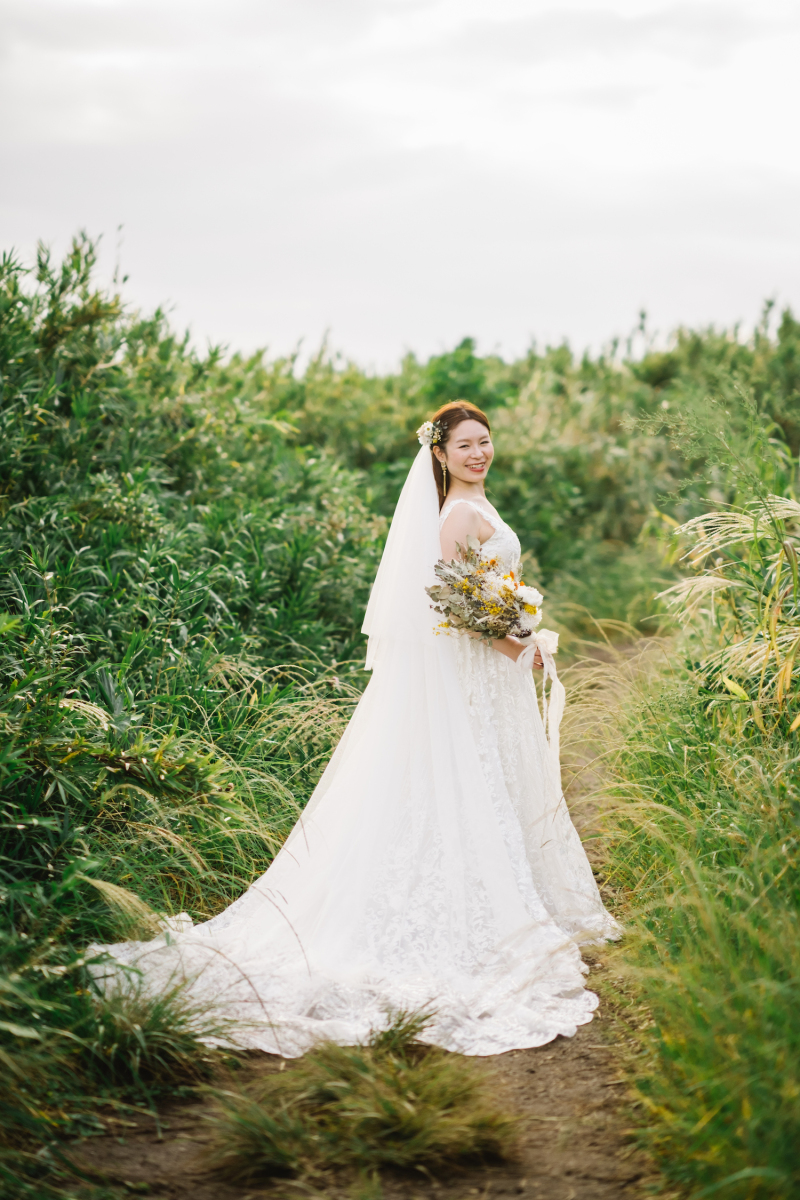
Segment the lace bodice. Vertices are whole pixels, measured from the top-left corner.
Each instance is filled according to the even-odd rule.
[[[493,527],[494,533],[481,546],[481,555],[486,558],[496,557],[505,569],[514,569],[518,566],[521,555],[521,548],[519,540],[513,529],[486,505],[485,506],[476,501],[460,498],[445,503],[440,513],[439,524],[440,532],[445,521],[457,504],[467,504],[474,508]]]

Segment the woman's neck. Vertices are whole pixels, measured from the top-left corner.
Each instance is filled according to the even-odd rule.
[[[472,482],[454,479],[448,487],[447,494],[445,498],[445,502],[455,499],[467,499],[471,500],[486,499],[483,479]]]

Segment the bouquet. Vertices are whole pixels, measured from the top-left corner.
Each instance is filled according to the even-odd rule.
[[[548,737],[555,777],[560,780],[559,743],[559,728],[565,705],[565,689],[557,675],[554,658],[558,645],[558,633],[544,629],[536,631],[541,619],[542,596],[536,589],[525,585],[512,571],[503,572],[496,559],[483,559],[478,539],[469,536],[466,548],[457,545],[461,558],[448,562],[439,560],[433,569],[441,585],[426,588],[427,595],[434,601],[432,608],[445,618],[438,627],[445,632],[476,633],[487,642],[513,635],[526,643],[516,662],[521,671],[529,671],[539,653],[543,668],[542,691],[542,718]],[[549,701],[544,688],[549,678],[551,684]]]
[[[433,602],[432,609],[446,618],[438,627],[446,631],[479,633],[482,639],[489,642],[511,635],[524,639],[530,637],[541,621],[542,596],[536,589],[525,585],[512,571],[503,572],[496,559],[483,559],[480,553],[480,543],[473,537],[468,537],[466,547],[458,546],[461,558],[448,562],[439,559],[434,569],[441,585],[425,588]]]

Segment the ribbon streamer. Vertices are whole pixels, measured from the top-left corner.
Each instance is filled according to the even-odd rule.
[[[557,777],[560,779],[560,724],[565,708],[566,694],[564,686],[558,678],[554,657],[558,647],[558,634],[552,630],[541,629],[520,640],[524,642],[524,649],[516,661],[516,665],[525,672],[532,669],[537,650],[541,656],[543,664],[542,699],[542,716]],[[546,685],[549,678],[550,688],[549,701]]]

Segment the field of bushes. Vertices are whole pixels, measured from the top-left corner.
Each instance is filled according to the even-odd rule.
[[[87,944],[154,932],[165,917],[186,910],[197,920],[215,914],[265,869],[305,803],[365,683],[361,619],[392,509],[416,445],[412,431],[443,400],[469,398],[490,413],[497,452],[490,497],[521,535],[527,569],[573,649],[602,629],[627,653],[638,637],[658,638],[658,665],[628,676],[626,699],[602,731],[606,874],[630,932],[618,952],[629,996],[650,1015],[637,1025],[628,1068],[638,1093],[637,1124],[671,1186],[696,1196],[789,1197],[800,1191],[800,1125],[798,791],[800,508],[794,502],[800,435],[800,323],[767,307],[757,331],[679,330],[658,350],[638,330],[636,355],[622,344],[580,359],[566,346],[535,348],[514,363],[478,354],[471,339],[423,363],[409,354],[394,375],[372,376],[324,348],[308,363],[195,348],[158,313],[142,316],[93,282],[95,247],[82,237],[59,265],[42,249],[32,270],[6,255],[0,265],[0,1132],[0,1180],[9,1196],[82,1195],[63,1153],[67,1138],[98,1128],[113,1106],[151,1105],[210,1076],[215,1056],[197,1038],[216,1029],[213,1015],[188,1010],[177,992],[154,1004],[135,996],[104,1004],[93,992],[83,962]]]

